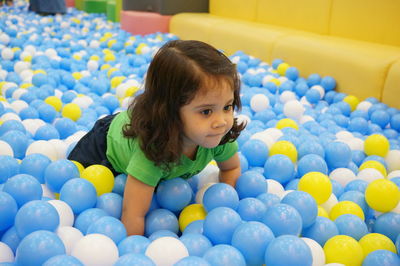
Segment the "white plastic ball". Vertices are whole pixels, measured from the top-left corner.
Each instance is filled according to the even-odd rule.
[[[301,237],[302,240],[307,244],[311,251],[313,260],[312,266],[320,266],[325,265],[326,260],[325,258],[325,254],[323,249],[319,243],[312,239],[304,237]]]
[[[67,255],[71,255],[71,253],[74,247],[79,240],[83,238],[83,235],[81,231],[80,231],[76,228],[69,226],[63,226],[57,228],[56,233],[60,238],[65,246],[66,252]]]
[[[56,209],[59,215],[59,227],[66,226],[72,226],[74,223],[74,214],[71,208],[66,202],[59,200],[54,199],[56,200],[52,200],[46,201],[50,204]]]
[[[325,89],[320,85],[315,85],[313,86],[309,89],[314,89],[318,91],[322,100],[323,96],[324,98],[325,93]]]
[[[286,102],[285,102],[283,110],[284,114],[289,118],[295,119],[298,120],[302,117],[305,111],[303,104],[296,100],[290,100]]]
[[[99,63],[95,60],[89,60],[87,64],[87,69],[90,71],[96,71],[99,67]]]
[[[269,135],[264,132],[258,132],[254,134],[249,138],[252,139],[257,139],[262,141],[268,146],[269,150],[275,142],[273,138]]]
[[[36,47],[32,45],[27,45],[24,49],[24,51],[28,52],[29,54],[33,56],[34,55],[36,54]]]
[[[23,71],[30,68],[31,64],[29,62],[19,61],[15,63],[14,67],[14,71],[19,74]]]
[[[95,49],[100,47],[100,42],[96,40],[94,40],[90,41],[90,45],[89,43],[90,48],[91,48]]]
[[[357,177],[357,179],[360,179],[368,182],[369,183],[375,180],[379,179],[384,178],[384,177],[381,172],[373,168],[366,168],[358,172]]]
[[[8,74],[8,72],[6,70],[0,69],[0,80],[5,80]]]
[[[13,157],[14,155],[12,147],[6,142],[2,140],[0,140],[0,155],[7,155]]]
[[[0,117],[0,121],[1,120],[4,122],[10,120],[14,120],[21,121],[20,117],[16,114],[11,112],[9,112],[4,114]]]
[[[284,193],[285,190],[283,186],[277,181],[273,179],[266,179],[268,189],[267,192],[275,195],[281,198]]]
[[[338,202],[338,200],[334,193],[331,193],[330,198],[329,196],[328,200],[321,204],[320,203],[321,208],[322,206],[329,214],[331,210]]]
[[[302,124],[303,124],[310,121],[314,121],[316,120],[312,117],[308,115],[304,115],[300,118],[299,123]]]
[[[283,92],[282,92],[279,98],[281,103],[285,103],[289,101],[296,100],[297,100],[297,97],[295,93],[291,91],[285,91]]]
[[[55,195],[54,194],[46,185],[47,184],[41,184],[42,189],[43,193],[42,192],[42,197],[46,197],[51,199],[55,199]]]
[[[10,37],[5,33],[0,33],[0,43],[6,45],[10,42]]]
[[[10,263],[14,262],[14,255],[12,249],[6,244],[2,242],[0,242],[0,263]]]
[[[75,245],[72,250],[71,255],[75,257],[81,261],[85,265],[113,265],[117,261],[119,256],[118,249],[116,245],[112,239],[104,235],[100,234],[90,234],[81,238]]]
[[[196,193],[195,198],[195,202],[199,204],[202,204],[203,202],[203,198],[206,191],[209,187],[213,185],[219,183],[217,182],[212,182],[205,184],[201,187],[201,189],[200,187]]]
[[[347,168],[336,168],[329,174],[329,178],[338,182],[343,188],[351,181],[356,179],[356,174],[355,176],[354,172]]]
[[[46,48],[45,54],[47,57],[52,58],[56,57],[58,54],[56,50],[52,48],[48,48],[47,50]]]
[[[59,139],[52,139],[48,141],[51,145],[52,144],[55,149],[57,153],[57,159],[66,159],[66,152],[68,148],[68,145],[63,141]]]
[[[24,101],[20,100],[16,100],[11,103],[11,108],[17,113],[18,113],[23,109],[28,107],[29,105]]]
[[[155,240],[149,244],[145,252],[145,255],[152,259],[154,263],[158,266],[171,266],[183,258],[189,256],[189,253],[185,245],[180,240],[173,237],[162,237]]]
[[[270,104],[269,99],[266,95],[262,94],[256,94],[251,98],[250,103],[250,105],[251,109],[255,112],[259,112],[269,108]]]
[[[278,76],[278,80],[279,80],[281,84],[289,80],[288,79],[288,78],[284,76],[280,76],[279,78]]]
[[[14,53],[12,49],[8,48],[5,48],[1,50],[1,55],[4,61],[5,60],[12,60],[14,56]]]
[[[60,26],[62,28],[69,28],[70,24],[69,22],[65,21],[63,21]]]
[[[274,80],[274,76],[272,75],[267,75],[263,77],[262,82],[263,86],[264,86],[268,83],[266,82],[270,82],[273,78]]]
[[[387,165],[388,171],[391,172],[395,170],[400,170],[400,150],[390,150],[387,154],[385,158],[385,161]]]
[[[264,129],[263,133],[272,138],[275,143],[279,138],[283,136],[283,134],[281,130],[277,128],[269,128],[265,130]]]
[[[337,132],[335,135],[338,140],[348,140],[354,138],[353,134],[351,132],[344,130],[340,130],[342,131]]]
[[[210,163],[199,173],[198,174],[198,189],[202,188],[205,184],[212,183],[218,183],[219,181],[219,177],[220,171],[217,165],[215,165]]]
[[[390,174],[387,175],[387,179],[391,179],[396,177],[400,177],[400,170],[394,170],[388,173]]]
[[[123,83],[119,85],[116,88],[116,96],[119,98],[124,98],[127,90],[130,88],[130,85],[126,83]]]
[[[20,76],[23,81],[23,82],[30,83],[32,82],[32,78],[34,74],[32,70],[30,69],[26,69],[22,71],[21,70]]]
[[[124,109],[128,109],[128,107],[129,107],[131,103],[134,98],[132,97],[127,97],[123,98],[123,99],[121,103],[121,108]]]
[[[251,122],[251,118],[246,115],[242,114],[240,114],[236,116],[238,124],[244,123],[246,125],[250,123]]]
[[[77,97],[72,100],[72,104],[73,103],[77,104],[80,108],[85,109],[89,107],[93,102],[93,100],[88,96],[80,96],[82,97]]]
[[[42,126],[46,124],[43,120],[39,119],[26,119],[22,121],[22,123],[27,131],[31,133],[34,136],[37,130]]]
[[[53,145],[50,143],[46,141],[42,140],[39,140],[34,142],[29,145],[26,151],[26,156],[36,153],[42,154],[46,156],[51,160],[53,161],[57,160],[58,157],[57,152]]]
[[[19,88],[17,89],[13,92],[12,97],[14,99],[18,99],[16,100],[20,99],[20,98],[23,94],[27,93],[27,90],[26,89]]]
[[[66,138],[64,141],[68,146],[75,142],[77,142],[88,132],[80,130],[82,131],[80,131],[76,132],[72,135]]]
[[[368,101],[363,101],[361,102],[357,105],[356,110],[361,110],[367,112],[368,112],[369,109],[372,105],[372,103]]]
[[[15,83],[11,82],[7,82],[4,84],[3,85],[1,89],[2,95],[5,95],[7,90],[13,87],[17,87],[19,86]]]
[[[355,150],[364,151],[364,140],[363,140],[359,138],[352,138],[354,139],[347,140],[346,143],[350,148],[351,150]]]

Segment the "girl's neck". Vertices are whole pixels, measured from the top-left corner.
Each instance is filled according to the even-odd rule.
[[[195,160],[196,159],[197,149],[198,151],[198,146],[192,146],[190,147],[184,147],[183,150],[183,154],[187,157],[192,160]]]

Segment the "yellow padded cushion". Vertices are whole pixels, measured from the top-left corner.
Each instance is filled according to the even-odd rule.
[[[354,95],[362,99],[369,97],[375,97],[381,100],[381,93],[389,66],[400,57],[400,48],[334,37],[315,35],[311,36],[294,35],[283,37],[277,41],[271,55],[273,59],[278,58],[285,60],[289,64],[298,67],[301,75],[306,77],[314,72],[324,76],[328,75],[334,77],[337,81],[337,90],[345,93]]]
[[[393,64],[391,66],[388,72],[387,77],[383,91],[382,96],[382,102],[392,107],[399,108],[400,110],[400,59]]]
[[[230,18],[246,20],[250,21],[254,21],[256,18],[257,0],[245,0],[247,1],[241,0],[210,0],[209,5],[210,14],[223,17]]]
[[[187,39],[198,40],[208,42],[209,38],[210,28],[218,21],[222,19],[206,13],[181,13],[171,17],[169,28],[170,33],[177,35],[180,39],[189,40]]]
[[[260,24],[258,23],[229,19],[225,19],[219,21],[210,28],[210,33],[209,40],[212,45],[219,49],[222,49],[228,56],[240,50],[250,55],[261,59],[269,63],[271,58],[270,56],[272,49],[276,40],[283,36],[296,33],[297,31],[285,28]]]
[[[331,35],[379,43],[391,45],[400,46],[400,1],[396,0],[333,0],[331,19],[330,32]]]
[[[257,11],[256,21],[258,22],[296,29],[322,34],[328,34],[330,14],[331,0],[304,0],[300,1],[296,0],[259,0]]]

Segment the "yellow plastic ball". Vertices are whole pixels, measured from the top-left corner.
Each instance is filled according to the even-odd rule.
[[[360,244],[364,252],[365,257],[370,253],[376,250],[387,250],[397,254],[396,246],[395,245],[390,238],[382,234],[376,233],[370,233],[365,235],[359,240],[359,244]]]
[[[113,77],[111,80],[111,87],[114,88],[115,88],[123,82],[121,81],[123,81],[127,78],[123,76],[115,76],[117,77]]]
[[[79,72],[76,72],[72,73],[73,78],[76,80],[80,80],[83,76],[83,74]]]
[[[59,97],[54,96],[50,96],[45,99],[45,103],[46,103],[54,107],[57,112],[59,112],[60,111],[62,107],[62,103],[61,99],[57,98]]]
[[[80,162],[73,160],[70,161],[73,162],[76,166],[77,167],[80,174],[81,176],[83,169],[84,171],[84,167]]]
[[[298,124],[293,120],[289,118],[285,118],[280,120],[279,120],[276,125],[276,128],[281,129],[288,127],[289,127],[293,128],[297,130],[299,129]]]
[[[74,54],[73,57],[74,59],[79,61],[79,60],[83,59],[82,58],[80,54]]]
[[[381,178],[373,181],[367,186],[365,193],[365,199],[368,205],[373,209],[380,212],[388,212],[396,207],[400,200],[400,191],[396,184],[392,181],[385,179]]]
[[[326,264],[333,263],[339,263],[343,264],[347,266],[357,266],[361,265],[364,258],[363,250],[360,244],[353,238],[349,236],[345,235],[336,235],[328,240],[325,244],[323,248],[326,258]]]
[[[110,53],[108,53],[104,56],[104,60],[107,62],[111,61],[115,61],[116,58],[114,54]]]
[[[281,140],[283,141],[278,141],[274,143],[271,147],[269,152],[269,156],[274,156],[272,155],[280,154],[285,155],[289,157],[293,163],[296,163],[298,154],[295,145],[288,141]]]
[[[131,86],[133,87],[130,87],[126,90],[125,95],[125,97],[130,97],[136,93],[139,89],[139,88],[135,86]]]
[[[284,76],[285,76],[286,71],[290,66],[290,65],[286,63],[282,63],[277,67],[277,71],[279,75]]]
[[[107,38],[110,38],[114,35],[110,32],[106,32],[103,36]]]
[[[101,58],[97,55],[92,55],[90,58],[90,60],[99,61],[100,59]]]
[[[337,204],[333,206],[330,212],[330,217],[332,221],[334,221],[340,216],[346,214],[352,214],[358,216],[361,220],[365,221],[365,216],[363,212],[363,211],[359,205],[351,201],[342,201],[337,203]]]
[[[111,39],[113,40],[109,40],[107,43],[107,46],[110,48],[118,41],[114,39]]]
[[[32,60],[32,56],[31,55],[27,55],[23,57],[23,61],[26,62],[31,62]]]
[[[354,111],[359,103],[360,102],[358,98],[352,95],[350,95],[346,96],[343,100],[345,102],[349,104],[351,108],[351,111]]]
[[[107,76],[110,77],[112,73],[119,70],[119,69],[114,67],[110,67],[107,72]]]
[[[327,201],[332,193],[332,185],[328,177],[324,174],[320,172],[310,172],[302,176],[298,184],[298,190],[303,191],[308,193],[316,200],[319,205]]]
[[[62,109],[62,116],[68,118],[72,119],[73,121],[77,121],[81,116],[82,111],[78,104],[73,103],[67,103]]]
[[[330,218],[327,211],[322,207],[318,205],[318,214],[316,215],[327,218],[329,219]]]
[[[141,53],[142,55],[142,49],[145,47],[147,47],[147,44],[143,43],[140,43],[137,47],[135,51],[135,53],[140,55]]]
[[[279,79],[275,78],[273,78],[269,81],[272,82],[277,86],[280,86],[281,83]]]
[[[34,85],[31,83],[23,83],[20,87],[20,88],[24,89],[32,87]]]
[[[385,157],[389,150],[390,146],[389,142],[386,137],[380,134],[372,134],[365,139],[364,144],[364,151],[368,156],[373,155],[377,155],[383,157]]]
[[[114,176],[112,172],[106,166],[100,165],[91,165],[84,169],[81,174],[81,178],[83,178],[87,180],[92,183],[96,190],[97,194],[97,196],[99,196],[105,193],[110,193],[112,190],[114,186]]]
[[[36,70],[34,70],[33,73],[34,75],[39,73],[46,74],[48,73],[44,70],[40,69]]]
[[[107,64],[103,64],[100,69],[103,70],[105,70],[111,68],[111,65]]]
[[[368,160],[370,161],[366,161],[360,165],[359,170],[360,171],[367,168],[372,168],[377,170],[385,177],[387,176],[387,172],[385,166],[381,163],[378,161],[372,160]]]
[[[192,222],[199,220],[204,220],[207,214],[202,204],[192,204],[187,206],[182,210],[182,211],[179,216],[179,223],[180,231],[182,232],[185,230],[186,226],[190,224]]]

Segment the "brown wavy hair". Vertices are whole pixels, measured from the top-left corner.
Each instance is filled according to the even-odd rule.
[[[155,55],[150,65],[145,79],[144,92],[135,98],[128,109],[130,123],[124,126],[123,131],[124,137],[138,138],[140,146],[147,158],[168,171],[173,165],[178,163],[182,153],[183,126],[179,113],[181,107],[189,103],[200,89],[207,86],[207,81],[217,81],[226,80],[232,87],[234,93],[233,110],[240,110],[241,106],[240,95],[240,80],[235,65],[222,53],[213,47],[203,42],[191,40],[175,40],[167,43],[161,47]],[[234,123],[230,131],[224,136],[219,145],[234,141],[244,128],[245,124],[238,124],[235,118]]]

